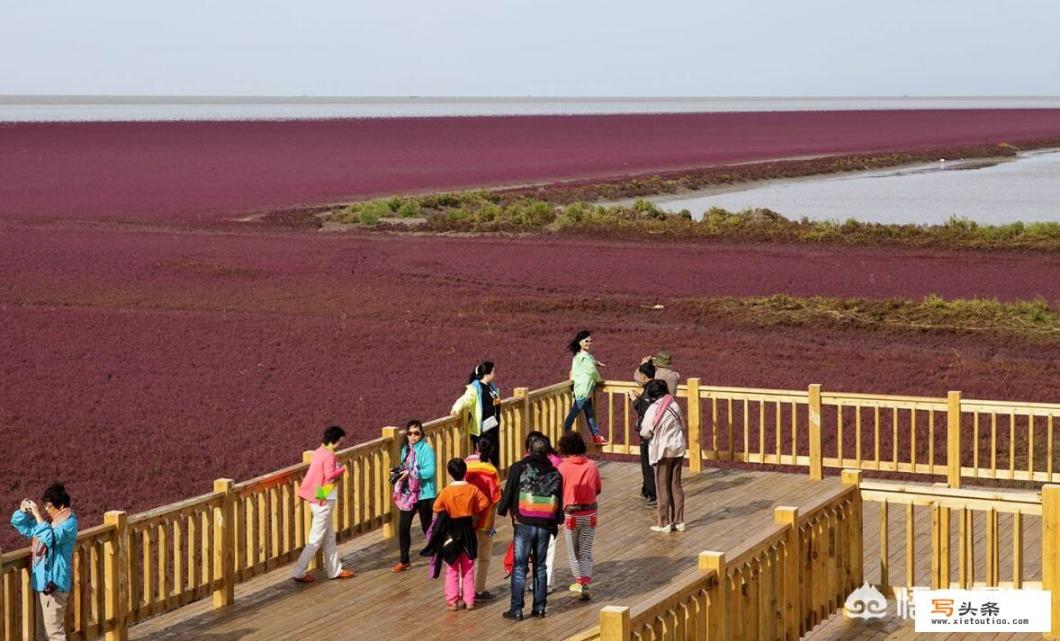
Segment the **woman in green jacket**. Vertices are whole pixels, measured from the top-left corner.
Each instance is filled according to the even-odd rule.
[[[570,431],[579,413],[584,412],[588,424],[595,444],[602,445],[607,443],[607,439],[601,435],[595,417],[593,405],[593,394],[596,384],[604,381],[597,370],[597,365],[603,367],[603,363],[598,363],[590,353],[592,342],[591,332],[584,330],[578,333],[575,338],[567,347],[573,355],[570,377],[573,382],[573,405],[564,422],[564,431]]]
[[[500,420],[500,392],[494,381],[497,369],[492,361],[484,361],[475,367],[470,377],[464,393],[452,406],[451,413],[457,415],[466,411],[468,418],[465,428],[470,436],[473,451],[478,451],[478,439],[486,439],[492,441],[493,445],[489,459],[494,466],[500,466],[499,458],[500,446],[499,440]]]

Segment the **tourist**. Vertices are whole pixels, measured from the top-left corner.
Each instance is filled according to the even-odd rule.
[[[530,449],[533,439],[540,439],[544,441],[546,448],[546,455],[548,459],[557,470],[562,461],[560,454],[554,449],[548,437],[540,431],[530,431],[525,441],[525,450],[524,458],[530,456]],[[553,578],[554,560],[557,542],[557,536],[552,536],[549,541],[545,565],[546,568],[547,588],[551,594],[553,587]],[[513,548],[513,560],[514,558],[514,546]],[[532,585],[529,589],[533,590]]]
[[[567,347],[573,355],[570,376],[573,383],[573,404],[564,422],[564,431],[570,431],[579,413],[584,413],[595,445],[604,445],[608,440],[600,434],[593,409],[593,395],[596,385],[604,380],[597,371],[597,366],[603,367],[604,363],[598,363],[591,354],[592,339],[590,331],[581,330]]]
[[[660,351],[653,356],[645,357],[642,361],[642,363],[650,362],[655,368],[656,372],[654,378],[658,380],[662,380],[666,382],[668,390],[671,395],[675,395],[679,384],[680,374],[672,369],[672,355],[667,351]]]
[[[643,421],[644,415],[651,403],[647,398],[645,387],[647,383],[655,378],[656,369],[649,358],[638,367],[634,374],[634,379],[641,388],[639,392],[629,391],[628,395],[637,416],[638,436],[640,423]],[[642,476],[642,482],[641,495],[644,500],[645,507],[652,508],[657,507],[657,497],[655,481],[655,469],[650,465],[648,453],[650,438],[641,436],[639,445]]]
[[[510,607],[503,613],[504,618],[519,621],[523,619],[524,596],[529,560],[533,557],[533,582],[534,586],[532,616],[541,617],[546,616],[547,594],[547,580],[545,566],[541,561],[546,557],[549,537],[556,537],[558,524],[564,522],[561,504],[563,493],[562,477],[548,459],[546,442],[540,438],[534,438],[530,446],[530,456],[512,465],[498,509],[500,515],[512,514],[515,520],[514,535],[514,565],[512,574]]]
[[[436,515],[426,546],[420,555],[436,557],[432,574],[436,579],[440,570],[437,560],[445,563],[445,596],[448,611],[455,611],[462,606],[469,610],[475,609],[475,563],[478,553],[475,523],[485,511],[491,508],[491,501],[476,487],[466,482],[467,464],[461,458],[453,458],[446,465],[452,482],[439,493],[432,508]]]
[[[36,600],[36,636],[37,640],[63,641],[67,639],[65,624],[68,597],[72,588],[73,554],[78,532],[78,519],[71,509],[71,500],[62,483],[55,483],[46,488],[41,498],[41,506],[29,499],[23,499],[11,518],[11,525],[23,536],[31,539],[31,557],[30,586],[38,596]]]
[[[560,438],[559,449],[564,458],[558,469],[563,480],[563,509],[568,559],[575,582],[569,589],[580,595],[581,600],[588,600],[590,596],[589,590],[593,572],[592,543],[598,520],[597,497],[603,489],[597,464],[585,457],[586,445],[580,434],[571,431]]]
[[[475,575],[475,601],[489,601],[495,597],[486,589],[492,554],[492,546],[495,534],[495,507],[501,496],[499,473],[490,460],[494,443],[488,439],[479,439],[477,443],[477,452],[466,458],[467,470],[465,480],[480,490],[491,504],[480,516],[476,524],[477,557]]]
[[[296,563],[293,575],[295,582],[310,583],[316,578],[307,572],[309,564],[322,544],[325,569],[330,579],[347,579],[356,575],[353,571],[342,568],[339,558],[332,515],[337,499],[337,489],[335,482],[347,469],[338,462],[335,451],[345,435],[345,431],[340,426],[329,426],[324,432],[321,445],[313,453],[311,462],[300,486],[299,497],[308,502],[312,515],[312,522],[307,542]]]
[[[433,504],[436,497],[436,471],[435,452],[425,437],[422,423],[417,420],[412,420],[407,423],[400,455],[400,470],[394,484],[394,502],[399,511],[398,533],[400,560],[392,569],[393,572],[402,572],[410,569],[411,529],[413,517],[418,514],[422,532],[426,535],[431,525]]]
[[[681,481],[681,474],[686,448],[683,416],[674,396],[669,392],[665,381],[656,379],[648,383],[645,390],[648,398],[651,402],[640,425],[640,436],[649,438],[649,462],[655,467],[658,498],[658,523],[650,529],[657,532],[684,531],[684,494]]]
[[[494,466],[499,466],[500,438],[500,407],[501,399],[499,389],[494,383],[496,369],[493,362],[485,361],[475,367],[470,377],[464,393],[452,406],[451,413],[457,415],[467,411],[468,420],[465,428],[471,439],[473,450],[477,450],[477,442],[481,439],[489,439],[493,444],[489,460]]]

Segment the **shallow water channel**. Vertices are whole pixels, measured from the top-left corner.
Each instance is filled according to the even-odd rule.
[[[932,164],[869,172],[766,182],[727,189],[677,196],[661,196],[650,199],[672,213],[686,208],[697,218],[713,206],[733,211],[761,207],[772,209],[791,219],[844,220],[851,218],[866,222],[935,224],[944,222],[953,215],[985,224],[1042,221],[1060,222],[1060,149],[1022,154],[1014,159],[998,161],[940,161]]]

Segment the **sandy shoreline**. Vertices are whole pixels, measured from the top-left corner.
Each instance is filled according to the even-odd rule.
[[[60,220],[64,219],[203,224],[258,211],[333,203],[375,195],[623,175],[803,156],[916,149],[946,145],[987,144],[1060,136],[1060,109],[985,110],[940,111],[766,112],[591,116],[466,117],[313,121],[69,123],[7,124],[0,129],[0,219]]]

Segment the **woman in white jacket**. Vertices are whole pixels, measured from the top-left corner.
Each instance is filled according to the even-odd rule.
[[[684,531],[684,495],[681,479],[681,474],[686,448],[685,426],[681,410],[675,399],[669,392],[665,380],[652,380],[645,387],[646,397],[652,401],[640,425],[640,436],[650,439],[648,458],[655,470],[658,505],[658,524],[650,529],[657,532]]]

